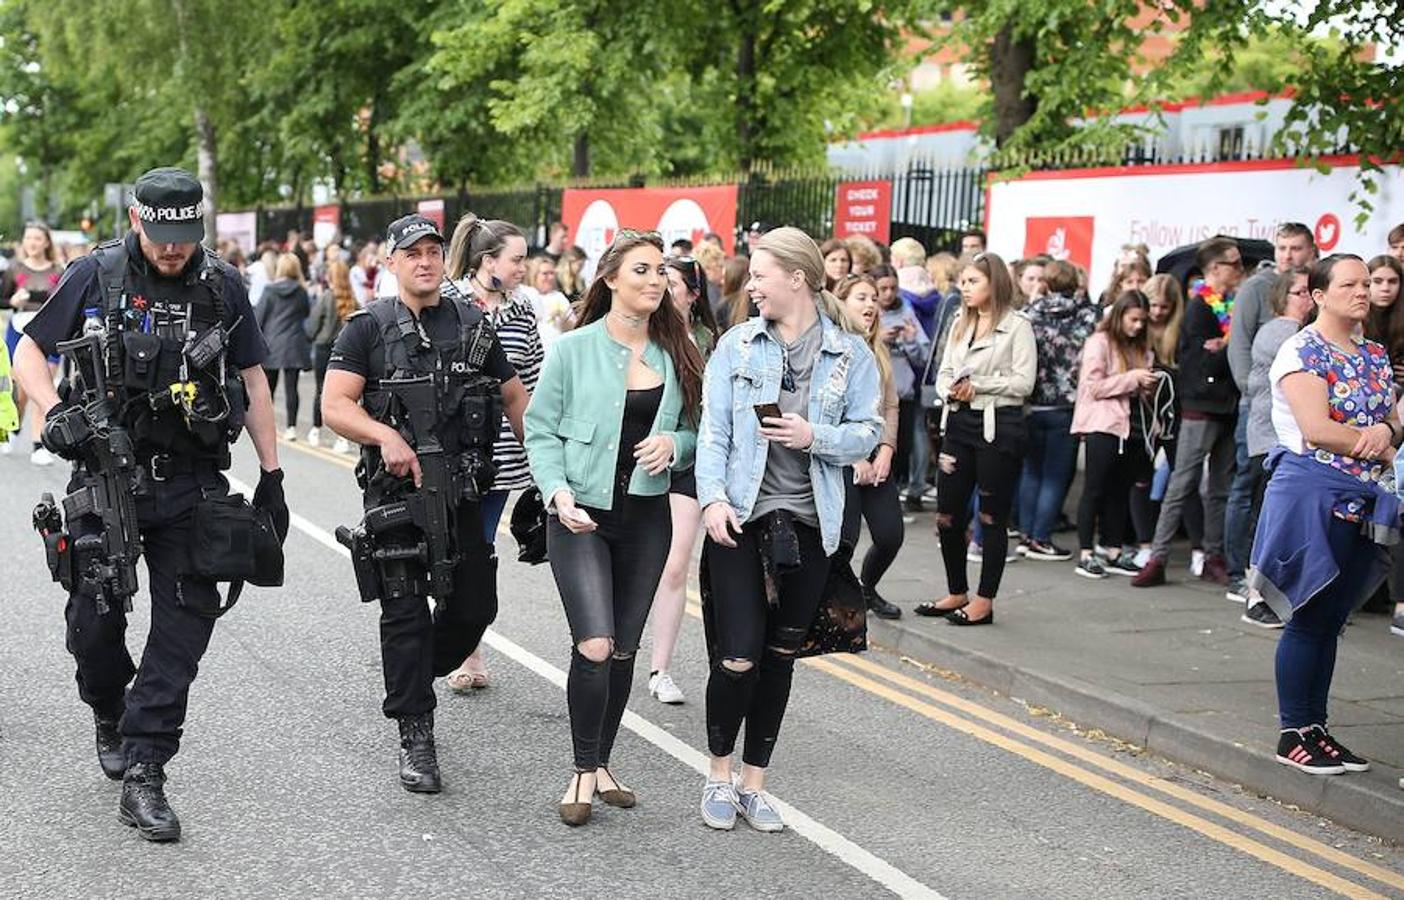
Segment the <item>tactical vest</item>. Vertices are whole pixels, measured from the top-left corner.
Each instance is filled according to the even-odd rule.
[[[183,277],[174,304],[154,296],[147,287],[156,283],[132,267],[125,241],[119,240],[100,244],[93,254],[98,262],[103,315],[106,327],[106,376],[117,397],[119,417],[143,452],[215,459],[227,465],[229,444],[236,440],[245,420],[246,401],[241,374],[227,365],[226,306],[223,293],[227,264],[200,247],[201,261]]]
[[[500,429],[502,410],[499,382],[482,371],[496,338],[479,309],[447,284],[441,299],[458,319],[454,338],[434,342],[399,298],[378,299],[351,317],[366,315],[374,320],[379,339],[370,356],[371,373],[361,402],[373,419],[396,429],[413,448],[417,442],[405,414],[388,392],[381,389],[381,381],[399,377],[432,376],[437,404],[435,434],[445,453],[458,456],[460,469],[486,491],[491,482],[492,448]],[[365,444],[358,476],[368,493],[376,493],[377,475],[382,472],[379,447]]]

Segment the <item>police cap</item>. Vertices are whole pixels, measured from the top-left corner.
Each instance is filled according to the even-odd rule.
[[[158,167],[145,173],[137,179],[134,188],[134,205],[144,233],[151,241],[161,244],[199,243],[204,236],[203,213],[203,191],[199,182],[189,173],[182,169],[173,167]]]
[[[445,239],[436,224],[425,216],[415,213],[401,217],[391,223],[388,229],[387,238],[391,252],[406,248],[425,238],[434,240],[441,244],[445,243]]]

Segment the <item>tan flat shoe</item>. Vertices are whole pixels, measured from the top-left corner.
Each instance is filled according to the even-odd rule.
[[[592,809],[592,801],[580,801],[582,773],[575,773],[574,789],[572,802],[562,802],[559,807],[559,812],[562,822],[571,827],[576,827],[584,825],[590,820]]]
[[[616,787],[606,790],[600,790],[598,786],[598,775],[596,792],[602,801],[611,806],[623,809],[633,808],[638,801],[635,793],[622,785],[607,768],[601,767],[598,771],[603,771]]]

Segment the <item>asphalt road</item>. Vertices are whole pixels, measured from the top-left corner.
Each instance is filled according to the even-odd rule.
[[[61,468],[36,469],[22,456],[0,457],[0,545],[7,549],[0,650],[0,783],[8,812],[0,826],[0,897],[422,897],[428,893],[480,897],[870,897],[1223,897],[1404,896],[1404,852],[1053,720],[1017,702],[880,652],[801,665],[768,786],[786,806],[790,828],[783,834],[709,831],[697,813],[705,746],[702,703],[706,666],[699,621],[688,616],[674,669],[689,702],[666,708],[647,696],[641,670],[613,767],[641,798],[633,811],[599,806],[589,827],[568,830],[555,814],[571,768],[563,681],[570,643],[548,568],[519,565],[511,538],[502,538],[501,613],[488,642],[492,687],[465,698],[440,688],[437,734],[447,790],[436,796],[409,795],[397,785],[395,725],[383,718],[375,609],[358,602],[350,569],[329,532],[360,517],[350,466],[321,453],[282,448],[295,526],[288,540],[287,584],[279,590],[253,588],[219,624],[193,692],[182,751],[169,767],[168,793],[185,826],[181,844],[149,846],[115,820],[118,786],[103,778],[93,757],[90,713],[77,699],[63,637],[62,595],[48,580],[28,512],[41,490],[62,490]],[[248,446],[241,446],[231,475],[251,485],[258,470]],[[139,595],[129,635],[135,653],[145,636],[147,602]]]

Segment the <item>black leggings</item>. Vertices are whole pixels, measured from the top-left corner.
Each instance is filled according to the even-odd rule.
[[[748,522],[741,534],[731,533],[738,546],[730,549],[706,538],[702,552],[707,556],[712,605],[710,619],[717,655],[707,684],[706,715],[709,752],[716,757],[731,757],[743,720],[747,728],[742,762],[758,768],[768,767],[790,696],[795,655],[818,611],[830,567],[818,529],[795,522],[802,565],[777,577],[778,604],[772,608],[767,599],[761,559],[761,522]]]
[[[857,544],[862,522],[866,520],[872,542],[863,559],[861,569],[861,584],[873,590],[896,558],[904,541],[904,526],[897,482],[894,476],[875,486],[853,484],[851,479],[852,469],[845,470],[846,496],[842,537],[846,543]]]
[[[1094,549],[1094,532],[1099,525],[1103,545],[1110,549],[1119,550],[1125,542],[1128,508],[1133,488],[1148,488],[1152,473],[1150,461],[1141,440],[1124,440],[1114,435],[1098,432],[1085,435],[1085,483],[1077,514],[1077,524],[1080,550]]]
[[[321,409],[322,394],[325,377],[328,369],[332,348],[332,344],[318,344],[313,347],[314,361],[315,388],[313,417],[313,427],[321,429],[323,423]]]
[[[612,511],[585,508],[598,527],[588,534],[573,534],[553,515],[548,518],[547,542],[550,564],[569,623],[573,644],[567,682],[567,697],[576,770],[586,772],[607,765],[630,692],[636,651],[668,555],[672,529],[668,497],[664,495],[653,497],[616,497]],[[604,660],[593,660],[580,653],[578,645],[591,638],[610,638],[613,650]]]
[[[899,400],[899,411],[897,443],[894,453],[890,480],[907,486],[911,480],[910,463],[914,445],[916,416],[923,411],[916,398]]]
[[[301,369],[287,369],[283,370],[271,369],[265,369],[270,391],[270,397],[275,393],[280,380],[280,374],[284,377],[285,407],[287,417],[286,427],[296,427],[299,408],[298,380]]]
[[[978,595],[994,600],[1002,578],[1008,546],[1007,526],[1022,467],[1025,433],[1022,409],[1010,408],[1010,412],[999,411],[994,442],[984,441],[982,414],[965,408],[950,413],[938,460],[937,489],[937,530],[950,594],[967,594],[969,587],[966,569],[966,533],[971,513],[971,499],[978,486],[980,514],[984,539]]]

